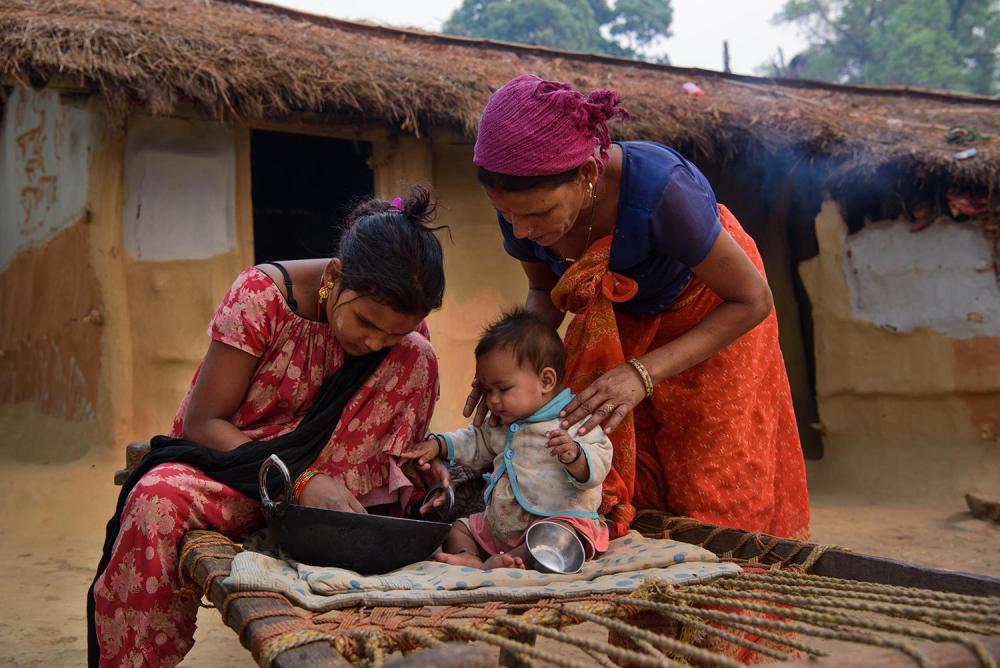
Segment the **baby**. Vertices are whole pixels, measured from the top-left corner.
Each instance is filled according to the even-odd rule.
[[[600,426],[575,440],[568,435],[577,431],[582,421],[568,430],[560,429],[560,412],[574,397],[568,389],[559,390],[565,363],[565,351],[557,332],[543,319],[520,308],[507,313],[487,328],[476,346],[476,380],[490,413],[502,423],[492,427],[489,420],[478,428],[472,425],[455,432],[429,435],[428,439],[411,446],[402,456],[424,468],[437,456],[478,469],[494,464],[484,495],[486,511],[456,521],[436,559],[448,563],[487,569],[499,567],[524,568],[531,560],[524,540],[528,527],[541,520],[557,522],[575,531],[581,539],[588,559],[607,549],[608,529],[597,511],[602,499],[602,483],[611,466],[612,444]]]

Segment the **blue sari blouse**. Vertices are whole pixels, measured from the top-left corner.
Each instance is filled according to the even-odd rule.
[[[615,306],[641,316],[655,315],[667,310],[692,277],[691,267],[703,261],[716,241],[721,230],[715,194],[707,180],[698,168],[673,149],[652,141],[619,142],[623,152],[623,161],[619,202],[609,264],[612,271],[634,279],[639,286],[635,298]],[[517,239],[510,224],[497,212],[505,251],[516,259],[529,262],[546,262],[557,276],[561,276],[569,265],[545,248],[527,239]]]

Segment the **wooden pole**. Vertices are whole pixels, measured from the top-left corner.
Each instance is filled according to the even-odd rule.
[[[450,642],[431,648],[418,650],[410,653],[405,656],[395,656],[386,661],[385,668],[494,668],[498,665],[497,660],[497,651],[493,648],[481,645],[467,644],[463,642]]]
[[[823,553],[808,571],[812,574],[844,579],[980,596],[1000,596],[1000,578],[932,568],[891,559],[861,554],[834,548]],[[701,546],[718,555],[734,552],[733,556],[741,560],[759,556],[757,541],[747,539],[747,532],[736,529],[718,527],[704,523],[690,523],[671,531],[670,537],[675,540]],[[777,560],[784,560],[791,565],[803,563],[816,546],[791,539],[778,539],[769,553]],[[654,511],[643,511],[633,523],[633,528],[650,537],[661,537],[672,516]],[[765,541],[776,540],[771,536],[761,534]],[[704,543],[711,534],[712,540]]]
[[[232,601],[228,609],[228,615],[223,621],[235,631],[244,631],[240,641],[247,649],[253,649],[256,644],[253,639],[256,634],[267,634],[268,626],[290,622],[299,622],[304,630],[312,625],[304,619],[297,609],[285,599],[263,596],[240,598]],[[229,592],[222,586],[222,579],[230,572],[234,551],[231,547],[216,545],[211,547],[197,548],[190,553],[182,566],[194,582],[202,587],[211,580],[206,594],[212,603],[221,613]],[[321,640],[283,651],[274,658],[271,668],[301,668],[322,666],[328,668],[351,668],[352,664],[342,657],[333,647],[329,641]],[[202,532],[186,534],[181,546],[190,538]],[[192,570],[187,566],[192,560],[196,560]]]

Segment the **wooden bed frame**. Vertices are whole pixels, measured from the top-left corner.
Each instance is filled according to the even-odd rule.
[[[204,592],[211,603],[222,612],[224,621],[239,634],[242,644],[256,654],[262,638],[274,636],[276,626],[308,628],[311,622],[304,618],[303,612],[285,598],[268,593],[256,596],[249,592],[225,605],[229,593],[222,584],[236,552],[232,547],[217,545],[203,548],[183,549],[195,536],[189,533],[181,547],[185,558],[181,567],[187,578]],[[975,595],[1000,596],[1000,579],[928,568],[908,563],[830,548],[821,555],[808,572],[830,577]],[[456,668],[497,666],[496,651],[482,646],[454,642],[387,658],[385,667],[433,666]],[[739,559],[760,557],[759,542],[747,538],[760,536],[737,530],[689,522],[684,530],[671,532],[672,539],[701,545],[706,537],[713,536],[705,547],[718,554]],[[844,667],[849,666],[909,667],[914,665],[912,659],[901,652],[889,649],[859,647],[845,654],[776,664],[786,666]],[[270,664],[275,668],[310,668],[316,666],[351,666],[326,639],[317,641],[279,653]],[[954,668],[972,668],[981,665],[966,647],[956,643],[925,643],[915,643],[932,665]],[[790,540],[773,539],[767,542],[771,559],[787,560],[787,564],[802,564],[817,546]],[[1000,662],[1000,635],[977,637],[994,661]],[[663,536],[662,531],[656,532],[654,519],[646,514],[633,526],[648,536]],[[501,652],[500,665],[522,666],[517,659]]]
[[[778,563],[783,567],[806,567],[807,573],[835,578],[977,596],[1000,597],[1000,579],[932,568],[836,548],[825,549],[812,544],[710,525],[657,512],[641,512],[632,526],[646,537],[668,537],[703,547],[724,558],[767,565]],[[264,639],[274,639],[278,634],[306,631],[313,625],[307,614],[279,594],[243,592],[232,599],[221,581],[228,575],[237,549],[221,534],[201,531],[189,533],[182,542],[180,567],[183,578],[199,590],[222,613],[224,622],[240,635],[240,642],[258,658]],[[497,665],[496,650],[477,644],[450,642],[431,648],[387,657],[386,668],[433,666],[444,668],[485,668]],[[844,654],[778,663],[783,666],[838,668],[850,666],[907,667],[914,665],[912,658],[897,650],[860,646]],[[271,664],[274,668],[304,668],[353,665],[339,654],[327,637],[274,654]],[[934,667],[969,668],[982,665],[964,644],[922,642],[913,644]],[[134,443],[128,446],[126,468],[116,473],[115,484],[120,484],[149,448],[148,443]],[[1000,663],[1000,635],[976,637],[993,661]],[[517,657],[501,651],[500,666],[523,666]]]

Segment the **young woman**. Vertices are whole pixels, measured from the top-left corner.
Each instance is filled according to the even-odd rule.
[[[433,210],[428,192],[416,188],[405,200],[368,200],[351,213],[333,258],[276,263],[249,268],[238,276],[208,326],[211,343],[174,421],[171,438],[155,437],[152,451],[124,488],[116,516],[109,525],[105,552],[89,598],[90,664],[175,666],[192,646],[198,599],[180,592],[177,568],[179,539],[190,529],[212,529],[233,537],[243,536],[263,524],[255,480],[258,466],[271,452],[278,452],[294,474],[293,492],[300,504],[359,512],[378,505],[380,511],[402,513],[411,505],[413,485],[397,465],[396,456],[426,433],[437,394],[439,368],[422,320],[442,303],[444,280],[441,246],[428,224]],[[432,477],[447,484],[447,473],[439,465]]]
[[[482,186],[497,211],[506,253],[520,260],[530,283],[526,305],[558,327],[567,311],[576,314],[567,331],[567,384],[578,396],[564,411],[564,427],[591,415],[582,431],[602,423],[614,442],[614,468],[605,481],[602,509],[615,536],[624,532],[638,507],[665,510],[732,527],[800,538],[807,536],[809,519],[804,467],[769,287],[757,247],[728,209],[717,203],[711,186],[696,167],[671,148],[650,142],[611,142],[606,121],[626,114],[615,91],[601,89],[586,97],[565,84],[524,75],[509,81],[492,96],[481,117],[474,159]],[[475,386],[465,407],[470,416],[481,397]],[[486,408],[480,404],[476,418],[481,421]]]

